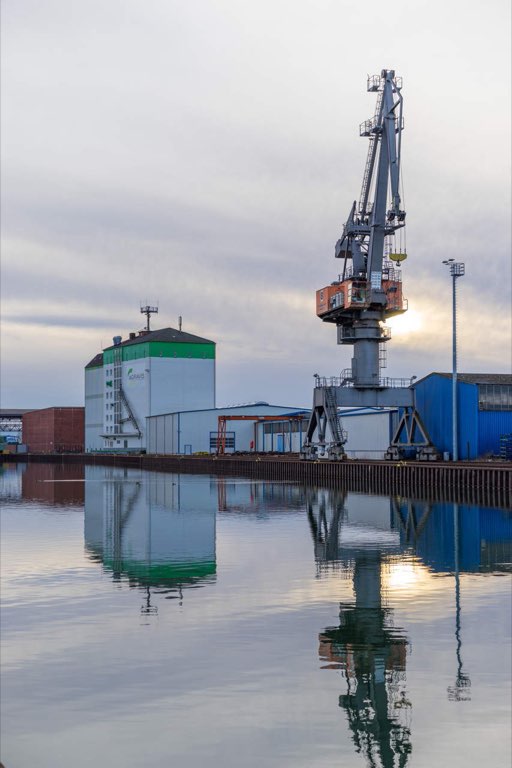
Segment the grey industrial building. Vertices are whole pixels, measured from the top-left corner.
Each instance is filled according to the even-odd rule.
[[[215,342],[171,327],[158,330],[133,332],[123,341],[121,336],[114,337],[113,344],[95,356],[85,367],[85,451],[140,451],[146,449],[146,418],[171,411],[192,410],[215,407]]]
[[[225,453],[231,453],[237,451],[280,451],[289,450],[284,441],[291,425],[295,425],[297,438],[301,430],[304,434],[310,412],[302,409],[283,406],[271,405],[264,401],[251,404],[222,408],[177,412],[153,416],[147,419],[148,452],[156,454],[187,454],[216,452],[222,418],[226,420]],[[276,422],[281,430],[279,442],[272,446],[265,439],[264,428],[275,423],[265,421],[266,417],[282,417],[283,421]]]

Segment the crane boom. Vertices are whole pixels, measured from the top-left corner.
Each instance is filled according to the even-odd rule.
[[[354,354],[350,378],[356,387],[378,387],[380,378],[379,345],[389,339],[389,331],[382,325],[387,318],[405,311],[407,307],[402,295],[401,275],[384,256],[386,238],[405,226],[405,215],[399,193],[401,140],[403,125],[403,101],[401,93],[401,79],[396,77],[394,70],[383,70],[380,76],[368,77],[367,90],[378,94],[374,115],[360,125],[360,135],[370,139],[359,203],[354,202],[335,248],[335,257],[345,259],[340,279],[317,292],[317,313],[323,321],[337,324],[339,344],[354,344]]]

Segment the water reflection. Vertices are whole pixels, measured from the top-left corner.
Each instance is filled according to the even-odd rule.
[[[83,469],[32,465],[5,470],[2,518],[2,630],[3,760],[6,765],[45,765],[202,766],[208,758],[214,765],[388,766],[509,764],[509,644],[510,578],[502,578],[512,559],[512,516],[505,512],[395,498],[239,479],[157,473],[100,467]],[[85,490],[85,547],[81,504]],[[74,504],[60,504],[60,494],[69,495]]]
[[[391,497],[391,526],[399,532],[401,550],[412,551],[435,572],[442,573],[459,571],[468,572],[510,572],[512,557],[512,517],[510,513],[499,509],[456,504],[449,502],[430,503],[422,501]]]
[[[434,572],[453,572],[455,599],[455,652],[457,668],[455,682],[447,691],[450,701],[466,701],[470,699],[471,679],[463,669],[461,615],[461,572],[483,573],[511,570],[512,552],[512,516],[499,510],[391,498],[350,495],[340,490],[308,489],[306,493],[307,514],[313,542],[318,578],[335,569],[353,581],[354,602],[340,604],[339,626],[325,628],[319,635],[319,656],[325,668],[339,670],[346,685],[346,692],[339,696],[339,705],[345,712],[356,750],[364,755],[369,766],[405,766],[412,749],[411,721],[412,705],[406,690],[406,659],[410,645],[405,630],[394,625],[393,612],[386,602],[392,592],[385,572],[406,558],[421,560]]]
[[[455,701],[470,700],[469,690],[471,686],[471,681],[468,675],[463,672],[461,626],[461,602],[460,579],[460,549],[459,508],[459,504],[453,504],[454,554],[455,598],[456,606],[455,635],[456,639],[457,673],[454,685],[448,688],[448,695],[451,701]]]
[[[86,467],[85,502],[85,526],[84,530],[86,550],[92,559],[102,563],[104,569],[111,574],[114,581],[127,580],[131,586],[142,587],[145,597],[141,612],[145,614],[155,613],[157,609],[152,604],[150,595],[156,591],[169,599],[183,599],[183,589],[202,586],[214,580],[216,573],[216,496],[209,484],[182,482],[179,475],[159,475],[109,467],[99,469]]]
[[[353,506],[349,512],[346,495],[339,491],[310,491],[308,495],[308,518],[315,547],[315,555],[320,572],[327,566],[337,566],[353,579],[355,602],[340,604],[339,626],[326,628],[319,636],[319,655],[326,668],[340,670],[346,685],[346,692],[339,696],[339,705],[345,712],[356,751],[364,754],[370,765],[405,766],[411,750],[411,704],[406,693],[406,656],[409,643],[404,630],[393,626],[393,611],[383,601],[382,572],[387,554],[398,551],[400,543],[390,524],[388,500],[387,507],[382,499],[367,500],[371,505],[359,506],[359,497],[353,497]]]
[[[219,477],[215,479],[217,490],[219,512],[226,512],[256,517],[260,519],[267,519],[276,513],[295,513],[303,510],[304,500],[304,489],[300,486],[276,482],[266,482],[247,480],[236,480]]]
[[[60,506],[71,504],[79,505],[84,503],[84,467],[80,465],[50,464],[35,463],[21,466],[21,493],[23,500],[38,501],[48,504]]]

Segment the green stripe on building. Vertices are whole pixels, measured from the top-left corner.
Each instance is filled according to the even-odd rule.
[[[104,567],[110,570],[122,573],[129,577],[144,583],[156,585],[175,582],[185,584],[216,575],[216,561],[206,561],[175,563],[154,563],[131,561],[126,559],[114,560],[107,556],[103,560]]]
[[[146,342],[139,344],[131,344],[117,348],[109,349],[104,352],[104,365],[110,364],[114,363],[114,354],[120,348],[122,362],[150,357],[164,358],[215,359],[215,344],[197,343]]]

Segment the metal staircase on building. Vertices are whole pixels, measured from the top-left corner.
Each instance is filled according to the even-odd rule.
[[[117,435],[127,434],[121,430],[124,423],[131,422],[138,437],[141,438],[141,431],[128,399],[122,387],[122,349],[113,349],[113,370],[114,378],[113,382],[114,402],[114,433]],[[124,405],[127,416],[123,418],[122,411]]]
[[[121,423],[131,422],[133,425],[139,437],[141,436],[141,431],[139,427],[138,423],[127,398],[121,385],[119,392],[122,404],[123,404],[128,415],[121,419]]]

